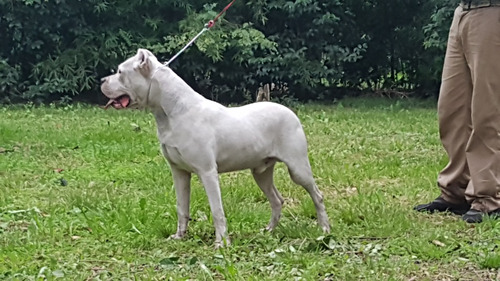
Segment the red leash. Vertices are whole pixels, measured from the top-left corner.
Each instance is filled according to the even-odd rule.
[[[228,10],[236,0],[233,0],[212,20],[207,23],[207,27],[210,28],[214,26],[216,21],[218,20],[218,18]]]
[[[214,19],[209,21],[199,33],[190,41],[175,55],[168,61],[163,64],[167,66],[173,61],[182,53],[194,43],[197,39],[199,37],[206,31],[207,31],[214,26],[216,22],[219,18],[221,16],[229,9],[236,0],[232,0]]]

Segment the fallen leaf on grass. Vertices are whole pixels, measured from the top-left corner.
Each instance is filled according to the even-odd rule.
[[[134,225],[132,225],[132,227],[130,231],[135,232],[139,234],[142,234],[142,232],[138,230],[136,226]]]
[[[138,132],[141,130],[140,126],[134,123],[131,123],[131,125],[133,129],[133,131]]]
[[[56,270],[52,272],[52,275],[57,278],[63,278],[65,275],[63,271],[61,270]]]
[[[441,247],[445,247],[446,245],[442,242],[438,240],[434,240],[431,242],[437,246]]]
[[[74,235],[76,236],[71,236],[72,241],[73,240],[77,240],[81,238],[82,237],[78,236]]]

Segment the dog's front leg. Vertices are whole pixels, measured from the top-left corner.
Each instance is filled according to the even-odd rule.
[[[223,208],[220,189],[219,184],[219,179],[217,170],[213,169],[213,170],[201,173],[198,174],[205,189],[209,202],[212,214],[213,221],[214,223],[216,240],[215,241],[215,246],[218,247],[224,246],[224,243],[229,246],[230,242],[227,232],[226,220]]]
[[[190,185],[191,173],[179,169],[172,165],[171,164],[171,169],[174,183],[174,187],[176,192],[177,204],[177,211],[178,221],[177,232],[170,238],[176,239],[180,239],[184,237],[187,231],[188,224],[189,218],[190,194]]]

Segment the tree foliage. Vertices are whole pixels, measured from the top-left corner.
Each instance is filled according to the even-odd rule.
[[[273,82],[282,90],[281,97],[302,100],[333,99],[353,90],[375,90],[386,89],[412,91],[423,95],[434,92],[438,86],[444,47],[455,1],[383,0],[250,0],[236,2],[218,23],[170,66],[203,95],[225,102],[240,102],[251,99],[260,84]],[[185,45],[211,19],[227,4],[227,0],[204,1],[200,0],[137,0],[129,1],[107,0],[0,0],[0,101],[50,101],[78,97],[90,100],[99,95],[98,86],[100,77],[107,75],[120,61],[134,53],[138,47],[150,48],[161,60],[167,60]]]

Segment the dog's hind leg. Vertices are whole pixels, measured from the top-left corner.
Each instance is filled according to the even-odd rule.
[[[226,245],[230,245],[230,240],[227,231],[226,218],[224,213],[219,182],[218,171],[214,169],[206,172],[197,173],[205,189],[209,202],[215,229],[215,234],[216,238],[215,243],[217,248]]]
[[[191,173],[179,169],[172,165],[171,164],[171,169],[174,183],[174,187],[176,192],[177,204],[177,211],[178,221],[177,232],[170,238],[176,239],[180,239],[184,237],[187,231],[189,216],[190,194],[190,187]]]
[[[292,161],[284,162],[287,166],[292,180],[296,183],[304,187],[310,195],[314,203],[317,214],[319,224],[324,232],[329,233],[330,231],[330,226],[328,216],[326,212],[323,200],[323,196],[317,186],[313,177],[312,172],[309,162],[306,155],[305,161],[298,162],[296,161]]]
[[[266,230],[271,231],[275,228],[279,221],[284,200],[279,192],[274,185],[273,180],[274,164],[267,168],[267,169],[260,173],[254,169],[252,170],[252,174],[257,184],[269,200],[272,211],[271,218],[269,223],[266,228]]]

